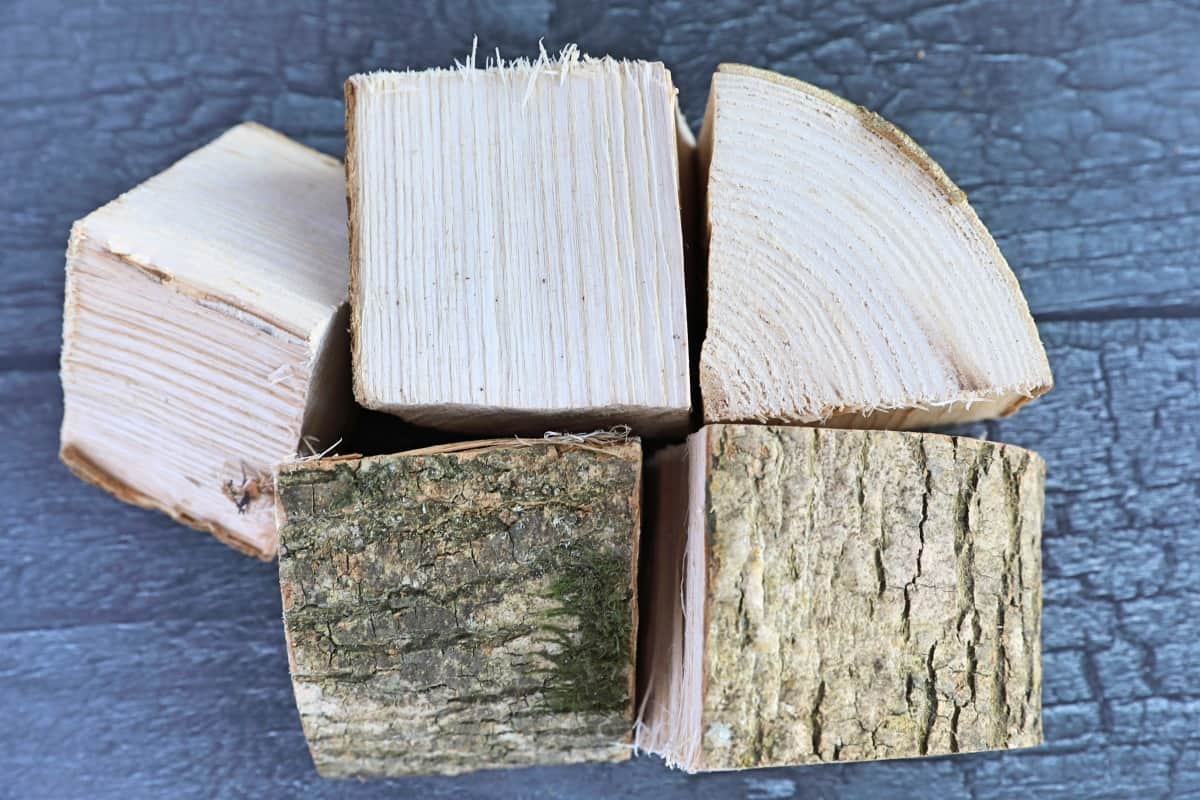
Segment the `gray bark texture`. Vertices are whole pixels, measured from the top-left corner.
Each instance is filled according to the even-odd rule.
[[[1041,742],[1041,540],[1044,464],[1038,455],[1016,447],[933,434],[731,425],[706,427],[708,551],[703,761],[711,769],[919,756],[1034,745]]]
[[[367,458],[336,458],[290,464],[277,473],[277,506],[280,523],[280,580],[291,670],[302,723],[317,770],[324,776],[393,776],[418,773],[454,774],[483,768],[628,758],[632,706],[641,451],[638,442],[602,446],[505,441]]]

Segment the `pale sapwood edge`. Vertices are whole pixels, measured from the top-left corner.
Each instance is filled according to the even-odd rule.
[[[595,435],[566,442],[558,439],[465,442],[387,456],[326,458],[281,464],[276,471],[280,583],[290,669],[303,728],[318,772],[328,777],[452,774],[487,768],[628,759],[634,695],[641,476],[641,443]]]
[[[558,58],[507,61],[490,58],[479,68],[474,55],[454,70],[385,71],[353,76],[345,82],[353,385],[357,403],[423,425],[466,433],[534,433],[551,427],[581,429],[625,422],[644,435],[678,435],[687,431],[691,402],[686,291],[691,250],[682,239],[693,153],[692,137],[680,115],[670,73],[660,63],[591,59],[568,46]],[[391,202],[389,214],[419,202],[421,217],[488,230],[511,224],[524,231],[541,212],[528,209],[546,202],[537,183],[531,196],[492,207],[487,227],[473,217],[462,223],[460,201],[441,193],[421,203],[411,181],[394,180],[385,145],[365,146],[377,130],[392,130],[381,114],[417,115],[431,91],[449,100],[483,86],[505,114],[505,139],[540,141],[552,113],[588,129],[613,123],[562,86],[577,77],[590,100],[608,93],[645,106],[628,132],[618,112],[614,137],[649,141],[649,152],[574,150],[577,137],[558,137],[540,146],[556,148],[559,156],[528,165],[530,180],[561,189],[562,176],[620,157],[619,174],[629,174],[630,185],[620,191],[643,191],[653,214],[618,218],[629,211],[623,205],[603,218],[559,218],[557,239],[578,239],[562,252],[544,239],[505,246],[530,249],[525,255],[501,254],[504,269],[486,270],[472,260],[482,251],[470,248],[460,257],[458,238],[443,241],[439,232],[406,241],[420,243],[415,252],[389,250],[393,239],[366,231],[380,213],[371,203]],[[577,297],[568,290],[571,270],[592,233],[627,223],[640,230],[650,260],[632,265],[649,284],[640,294],[628,295],[634,276],[613,270],[630,268],[612,252],[613,242],[589,250],[580,275],[607,274],[605,282]],[[463,281],[449,302],[459,310],[436,317],[449,327],[434,339],[432,320],[421,323],[423,288],[405,288],[409,273],[435,263],[441,281]],[[543,288],[524,285],[521,269],[550,278],[550,293],[562,297],[541,312],[510,307],[474,288],[499,273],[521,299]],[[450,159],[447,166],[474,175],[471,138],[457,128],[439,135],[463,149],[463,159]],[[380,298],[393,293],[417,292],[401,316]],[[583,306],[590,305],[616,317],[602,333]],[[514,324],[505,314],[522,321],[528,335],[506,332]],[[390,288],[367,276],[371,271],[397,283]],[[409,343],[423,355],[403,357]],[[494,324],[500,335],[483,335]]]
[[[706,238],[709,242],[708,317],[698,374],[705,422],[822,423],[833,427],[916,428],[1007,415],[1050,388],[1053,380],[1037,330],[1015,276],[963,193],[912,139],[878,115],[802,81],[743,65],[722,64],[714,76],[699,143],[701,169],[706,181]],[[809,195],[787,196],[750,183],[764,163],[794,184],[808,176],[787,172],[829,171]],[[903,240],[875,228],[915,213],[941,238]],[[812,242],[825,235],[826,264],[795,251],[784,229],[812,225]],[[911,202],[903,207],[887,207],[889,182],[903,185]],[[771,124],[779,127],[755,145],[738,138]],[[869,184],[842,165],[880,170]],[[948,242],[960,249],[958,262],[936,249]],[[943,269],[935,280],[917,276],[933,265]],[[720,166],[714,167],[714,143],[729,139],[716,156]],[[824,222],[838,208],[848,216]]]
[[[1038,454],[1012,446],[934,434],[742,425],[710,425],[651,462],[649,484],[660,486],[648,512],[654,560],[644,615],[649,645],[642,656],[645,688],[635,735],[636,748],[662,755],[670,765],[693,771],[924,756],[1036,745],[1041,742],[1041,535],[1045,466]]]
[[[345,239],[340,162],[255,123],[243,123],[74,224],[68,241],[61,369],[65,411],[60,436],[60,458],[77,476],[132,504],[163,511],[181,523],[209,533],[242,552],[269,560],[276,552],[270,467],[281,459],[340,436],[354,411],[349,382],[347,305],[343,272]],[[297,186],[310,193],[281,214],[276,200],[293,197]],[[176,214],[181,207],[197,208],[198,214]]]

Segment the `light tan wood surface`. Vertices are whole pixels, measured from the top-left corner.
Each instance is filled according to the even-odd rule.
[[[549,428],[585,430],[624,422],[641,434],[684,433],[690,405],[675,89],[662,63],[582,58],[569,49],[560,59],[420,72],[381,72],[354,76],[346,83],[355,387],[360,404],[449,430],[489,433],[538,433]]]
[[[1032,317],[1012,271],[959,189],[912,139],[879,116],[808,84],[767,71],[724,64],[713,78],[700,144],[701,159],[707,165],[708,317],[699,370],[705,422],[755,421],[826,423],[836,427],[914,428],[1005,415],[1052,385],[1050,369]]]
[[[237,548],[266,558],[274,554],[276,543],[270,472],[276,462],[296,454],[303,436],[319,449],[339,437],[350,408],[346,291],[348,274],[343,173],[340,163],[260,125],[242,124],[75,224],[69,241],[61,375],[66,406],[61,434],[61,457],[76,473],[130,502],[161,509],[188,525],[211,532]]]

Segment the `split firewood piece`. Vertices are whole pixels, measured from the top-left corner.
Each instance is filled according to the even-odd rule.
[[[714,76],[700,142],[701,159],[707,166],[707,213],[709,236],[707,335],[702,347],[700,382],[705,422],[762,421],[825,423],[836,427],[905,428],[968,421],[1009,414],[1053,383],[1044,349],[1015,276],[963,193],[911,138],[877,115],[811,85],[770,72],[737,65],[722,65]]]
[[[652,594],[646,607],[648,650],[642,655],[648,683],[636,734],[637,748],[663,755],[669,764],[695,771],[932,755],[1036,745],[1041,741],[1040,558],[1044,464],[1036,454],[1019,448],[933,434],[714,424],[656,458]]]
[[[557,60],[522,61],[421,72],[381,72],[353,76],[346,82],[347,168],[350,213],[352,322],[356,397],[363,406],[397,414],[417,423],[456,431],[540,433],[547,429],[588,429],[622,422],[645,434],[684,433],[689,419],[690,391],[678,148],[688,146],[687,134],[677,139],[676,90],[663,63],[582,58],[570,48]]]
[[[510,439],[467,443],[369,458],[332,458],[281,465],[277,473],[281,590],[291,672],[302,723],[317,770],[324,776],[390,776],[424,773],[454,774],[483,768],[626,759],[631,751],[641,450],[638,443],[515,441]]]
[[[67,256],[62,377],[65,404],[60,457],[77,475],[132,503],[162,510],[181,522],[212,533],[235,548],[266,558],[275,554],[276,542],[270,471],[274,464],[295,454],[304,441],[318,448],[336,441],[353,405],[350,391],[344,179],[340,163],[260,125],[242,124],[73,225]]]

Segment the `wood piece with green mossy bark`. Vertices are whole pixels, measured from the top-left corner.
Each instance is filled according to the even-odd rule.
[[[309,460],[280,466],[276,476],[280,578],[291,671],[302,723],[318,771],[325,776],[392,776],[422,773],[453,774],[483,768],[628,758],[632,715],[641,449],[636,440],[616,444],[520,442],[511,439],[441,447],[380,457]]]
[[[1041,741],[1040,586],[1044,463],[1036,454],[1016,447],[934,434],[715,424],[657,457],[651,474],[656,485],[653,589],[646,621],[648,692],[635,743],[690,771],[918,756],[1035,745]]]

